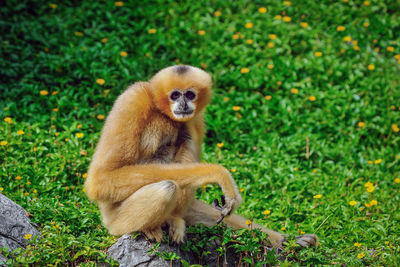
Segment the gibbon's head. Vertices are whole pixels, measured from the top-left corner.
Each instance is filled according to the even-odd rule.
[[[171,118],[172,120],[184,122],[190,120],[208,104],[211,98],[212,93],[211,88],[212,83],[210,75],[204,71],[198,68],[186,65],[177,65],[163,69],[150,79],[151,90],[155,104],[159,110]]]

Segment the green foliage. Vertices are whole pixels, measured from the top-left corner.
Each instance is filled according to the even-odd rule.
[[[82,184],[104,120],[114,101],[127,85],[139,80],[146,80],[163,67],[178,63],[188,64],[204,68],[213,75],[214,97],[207,114],[207,131],[203,153],[203,161],[219,163],[230,169],[241,190],[244,201],[238,212],[264,225],[293,235],[316,232],[322,245],[315,249],[297,250],[293,241],[285,252],[288,261],[303,264],[375,264],[391,266],[400,263],[400,219],[399,210],[400,174],[400,37],[400,5],[398,1],[291,1],[194,1],[178,3],[159,1],[124,2],[121,7],[110,1],[58,2],[54,4],[40,1],[5,1],[0,8],[1,27],[0,58],[0,191],[24,207],[31,215],[32,221],[39,225],[43,236],[25,252],[16,253],[16,260],[23,264],[79,264],[88,266],[105,261],[105,249],[115,241],[102,226],[98,208],[85,197]],[[242,243],[234,249],[258,252],[259,235],[251,236],[241,233]],[[198,196],[209,203],[221,193],[217,186],[208,186],[198,191]],[[225,242],[232,241],[229,230],[213,230]],[[199,240],[191,248],[203,253],[199,245],[209,241]],[[260,7],[268,8],[266,13],[259,12]]]

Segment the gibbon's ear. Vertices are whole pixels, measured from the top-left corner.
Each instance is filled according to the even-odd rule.
[[[154,103],[159,110],[170,117],[171,119],[176,120],[176,118],[173,113],[171,107],[173,103],[171,100],[171,94],[175,91],[184,93],[188,90],[193,91],[196,95],[192,102],[193,102],[195,109],[195,115],[202,111],[206,105],[210,102],[212,94],[211,88],[212,84],[210,75],[201,69],[195,67],[184,65],[176,65],[178,66],[173,66],[163,69],[150,79],[150,90],[153,96]]]

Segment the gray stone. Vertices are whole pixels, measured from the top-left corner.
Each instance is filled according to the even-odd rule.
[[[119,238],[117,242],[108,249],[107,256],[108,258],[112,258],[120,263],[120,267],[132,267],[137,266],[158,267],[183,266],[180,259],[184,260],[190,264],[198,264],[210,266],[237,266],[239,261],[238,256],[234,253],[233,249],[228,249],[228,250],[225,256],[220,257],[216,251],[218,246],[215,241],[211,241],[205,249],[205,250],[210,252],[202,257],[200,257],[193,252],[184,251],[179,245],[162,243],[160,245],[156,250],[158,252],[172,252],[179,256],[180,260],[175,260],[171,262],[159,258],[155,253],[151,253],[152,248],[154,248],[155,244],[150,242],[144,237],[141,235],[133,239],[131,235],[124,235]]]
[[[7,248],[9,252],[19,248],[26,248],[28,240],[24,238],[28,233],[32,235],[31,239],[40,234],[36,228],[31,224],[29,219],[26,215],[27,212],[24,209],[2,194],[0,194],[0,248]],[[0,256],[0,264],[4,261],[4,257]]]

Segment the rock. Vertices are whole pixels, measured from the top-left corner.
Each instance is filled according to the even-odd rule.
[[[27,234],[31,234],[31,239],[40,234],[36,228],[31,224],[29,219],[26,215],[27,212],[24,209],[2,194],[0,194],[0,248],[7,248],[9,252],[19,248],[26,248],[28,240],[24,238]],[[4,257],[0,254],[0,264],[5,261]]]
[[[161,243],[160,246],[155,250],[159,253],[168,252],[174,253],[180,257],[180,259],[171,261],[167,261],[160,258],[154,253],[151,253],[155,245],[149,242],[145,237],[141,235],[134,239],[133,239],[131,235],[122,235],[115,244],[108,249],[107,256],[108,258],[112,258],[120,263],[121,267],[145,266],[150,267],[158,267],[183,266],[181,260],[184,260],[190,264],[198,264],[210,266],[237,266],[239,261],[239,256],[235,255],[233,249],[228,249],[226,256],[219,257],[216,251],[218,246],[215,241],[211,241],[205,249],[205,251],[209,251],[211,253],[206,253],[202,258],[195,254],[197,253],[185,251],[180,245]]]

